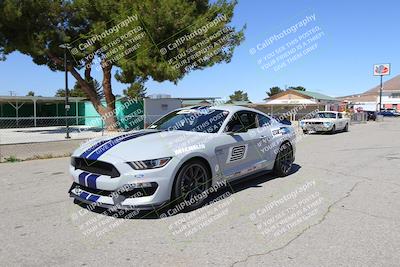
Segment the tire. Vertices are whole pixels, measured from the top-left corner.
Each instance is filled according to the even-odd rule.
[[[303,130],[303,134],[308,134],[308,131],[307,130]]]
[[[204,204],[208,194],[206,194],[204,198],[202,193],[208,190],[210,186],[211,182],[211,174],[206,164],[200,160],[191,160],[183,164],[176,176],[173,188],[173,192],[171,201],[172,206],[173,204],[179,205],[185,203],[190,203],[190,205],[185,204],[184,211],[190,211],[196,209],[200,207]]]
[[[344,132],[348,132],[349,130],[349,126],[347,122],[346,125],[343,130]]]
[[[280,177],[284,177],[290,174],[292,167],[294,159],[293,150],[292,146],[287,142],[282,144],[276,157],[273,172],[276,176]]]
[[[335,134],[336,132],[336,128],[334,124],[333,126],[329,133],[331,134]]]

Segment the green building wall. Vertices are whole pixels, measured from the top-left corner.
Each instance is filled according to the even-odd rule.
[[[116,117],[120,128],[127,129],[144,129],[143,114],[143,101],[139,101],[135,102],[124,101],[123,99],[116,100]],[[95,109],[91,102],[85,102],[85,122],[85,126],[96,127],[104,127],[103,122],[100,116]],[[106,105],[105,101],[101,101],[104,106]]]

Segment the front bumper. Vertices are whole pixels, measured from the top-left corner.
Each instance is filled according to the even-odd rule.
[[[113,210],[151,210],[158,209],[163,206],[168,202],[166,201],[158,203],[146,204],[133,204],[133,198],[137,198],[142,197],[149,196],[153,195],[159,185],[151,185],[153,186],[137,188],[133,190],[126,192],[115,191],[97,190],[92,189],[78,184],[74,182],[68,192],[70,196],[80,202],[90,205],[94,207],[99,207],[108,209]]]
[[[331,131],[333,127],[333,125],[327,126],[322,125],[324,124],[304,124],[306,125],[301,125],[301,128],[306,131],[310,131],[323,132]]]
[[[70,165],[70,173],[74,181],[69,191],[69,195],[80,202],[103,208],[109,208],[127,210],[147,210],[156,209],[162,206],[170,200],[172,187],[175,174],[175,167],[177,163],[173,158],[165,167],[147,170],[133,170],[127,163],[119,163],[115,161],[113,165],[118,169],[120,176],[116,177],[92,174],[74,167]]]

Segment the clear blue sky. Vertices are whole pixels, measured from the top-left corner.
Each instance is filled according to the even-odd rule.
[[[235,90],[240,89],[248,93],[251,101],[260,102],[265,96],[265,91],[272,86],[284,87],[302,85],[311,91],[315,91],[333,96],[339,96],[362,92],[378,84],[379,78],[372,76],[372,64],[392,62],[392,74],[387,79],[399,74],[400,56],[400,1],[344,0],[289,0],[273,1],[257,0],[249,1],[241,0],[237,6],[233,23],[239,27],[247,23],[246,39],[241,46],[236,49],[232,62],[228,64],[221,64],[202,71],[191,72],[176,85],[168,82],[160,83],[149,81],[147,85],[149,94],[166,93],[175,97],[218,96],[225,98]],[[309,24],[305,30],[318,25],[325,35],[317,41],[318,48],[279,71],[262,70],[256,60],[277,47],[273,46],[258,52],[253,57],[248,51],[270,36],[288,28],[307,15],[316,15],[316,21]],[[0,95],[9,95],[9,90],[16,91],[17,95],[24,95],[30,90],[35,91],[37,95],[52,96],[57,89],[64,86],[63,73],[50,71],[47,67],[35,65],[29,57],[13,52],[5,62],[0,62]],[[127,85],[113,81],[114,92],[120,94]],[[276,45],[283,44],[297,36],[299,32],[286,37]],[[70,86],[75,82],[72,76]]]

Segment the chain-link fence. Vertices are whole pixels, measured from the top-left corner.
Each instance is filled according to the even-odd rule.
[[[14,161],[19,160],[63,156],[67,156],[83,142],[89,139],[100,137],[104,135],[109,135],[118,134],[118,132],[107,132],[104,120],[101,116],[70,116],[66,117],[0,117],[0,161]],[[137,129],[143,129],[144,115],[135,116],[131,115],[127,115],[122,117],[118,118],[117,125],[120,131],[127,131]],[[68,131],[68,135],[71,139],[67,139],[67,129],[66,125],[67,121],[69,126]]]
[[[364,112],[360,112],[356,113],[352,113],[350,116],[351,121],[349,122],[352,124],[366,123],[368,120],[368,114]]]
[[[67,116],[69,117],[64,116],[60,117],[6,117],[0,117],[0,129],[20,128],[39,127],[44,127],[65,126],[68,121],[68,125],[81,126],[89,126],[87,127],[93,126],[103,128],[104,126],[104,122],[100,116]]]

